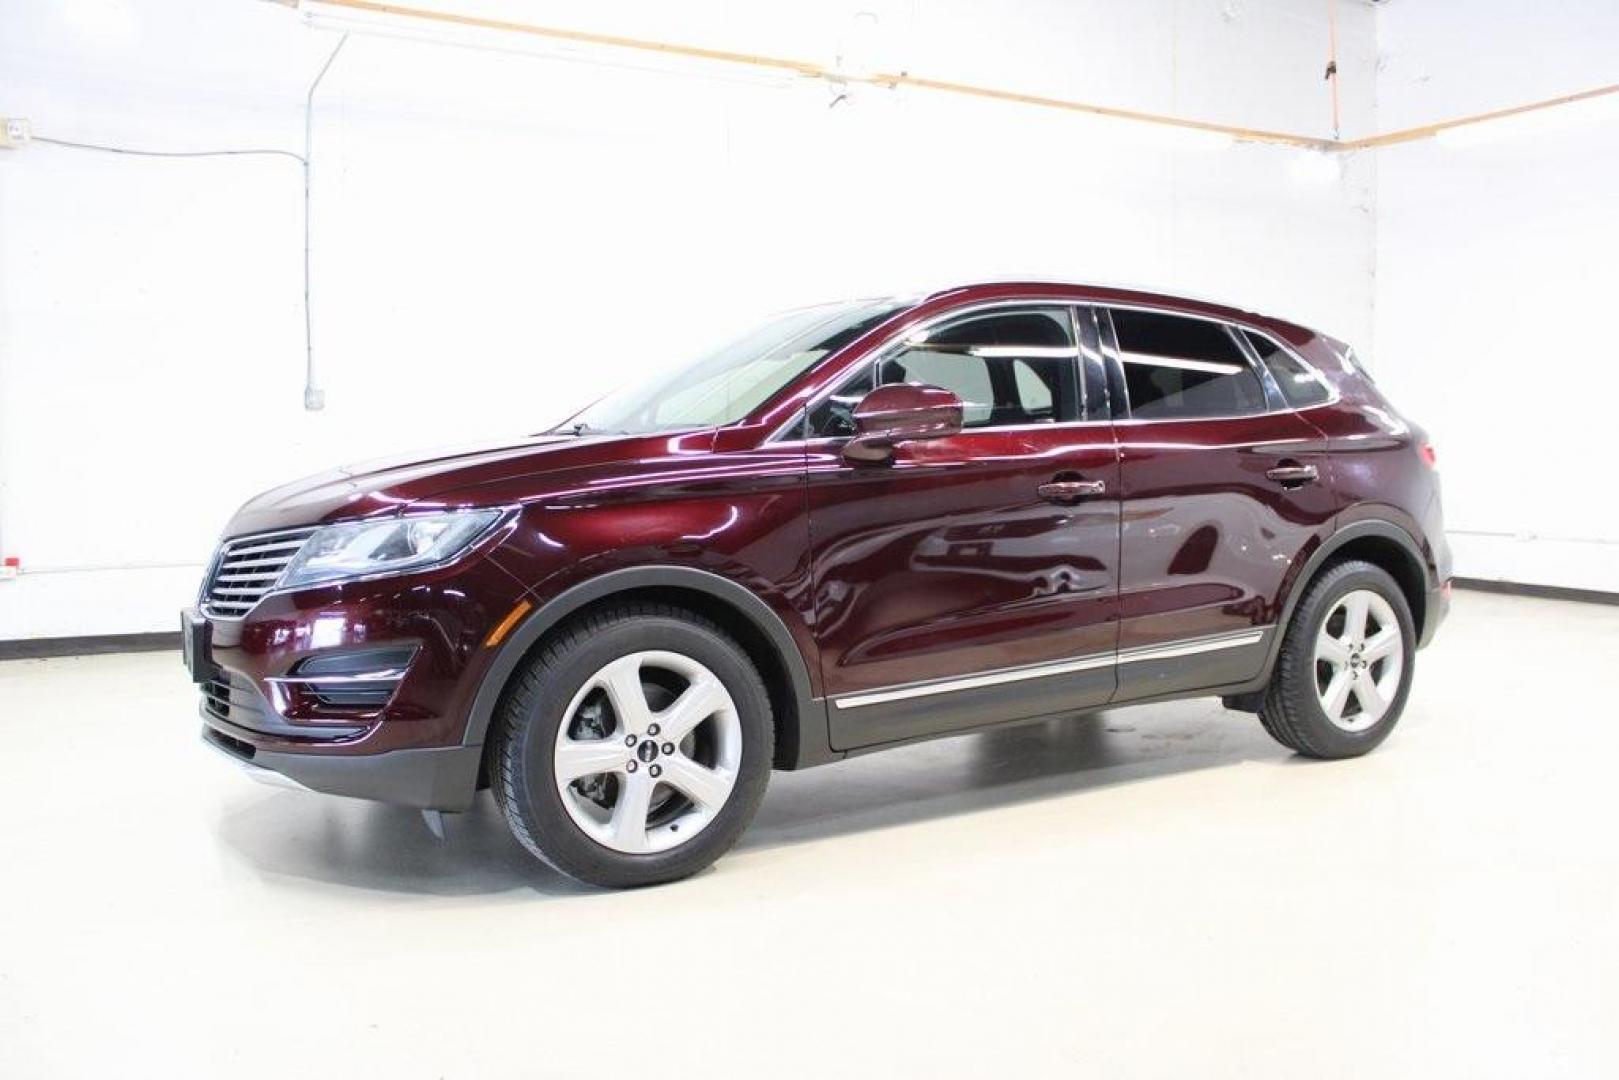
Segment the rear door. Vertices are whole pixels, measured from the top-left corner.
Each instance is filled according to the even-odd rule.
[[[1242,682],[1261,672],[1288,584],[1331,527],[1335,507],[1322,435],[1284,401],[1270,372],[1254,352],[1249,339],[1222,322],[1164,310],[1115,307],[1100,312],[1103,341],[1118,404],[1122,513],[1118,701]]]
[[[1103,705],[1114,692],[1119,536],[1118,465],[1094,314],[1077,327],[1072,306],[1027,303],[949,315],[883,350],[809,412],[808,478],[817,638],[835,748],[849,749],[1029,716]],[[896,382],[930,383],[954,390],[966,403],[963,432],[950,438],[901,444],[891,464],[849,463],[839,453],[849,430],[848,412],[872,386]]]

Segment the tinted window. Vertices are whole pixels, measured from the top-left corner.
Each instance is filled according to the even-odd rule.
[[[1304,408],[1323,403],[1330,399],[1330,391],[1317,374],[1295,356],[1266,336],[1245,331],[1248,340],[1273,377],[1287,403],[1294,408]]]
[[[1069,314],[1066,308],[1039,308],[971,315],[920,332],[877,363],[875,378],[870,368],[857,373],[810,414],[810,436],[844,436],[853,433],[851,414],[855,405],[875,384],[924,383],[953,390],[964,402],[965,429],[1060,422],[1078,418],[1077,356]]]
[[[1149,419],[1176,419],[1249,415],[1266,411],[1262,384],[1235,341],[1219,323],[1149,312],[1114,310],[1112,316],[1133,417]]]

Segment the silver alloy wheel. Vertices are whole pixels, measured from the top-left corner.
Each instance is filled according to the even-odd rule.
[[[613,660],[593,675],[573,697],[557,733],[554,755],[555,783],[571,820],[593,840],[615,851],[637,854],[665,851],[690,841],[719,814],[735,785],[740,770],[743,735],[735,703],[721,680],[709,668],[687,655],[666,651],[641,651]]]
[[[1391,605],[1381,594],[1362,588],[1345,594],[1330,610],[1319,631],[1314,652],[1314,665],[1317,691],[1324,714],[1336,727],[1349,732],[1361,732],[1373,726],[1385,715],[1400,686],[1404,658],[1400,623]]]

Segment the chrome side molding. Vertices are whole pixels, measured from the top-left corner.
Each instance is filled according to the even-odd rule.
[[[1272,627],[1268,625],[1234,632],[1187,639],[1160,645],[1138,647],[1121,651],[1100,653],[1056,662],[986,672],[970,676],[842,696],[831,699],[837,709],[851,709],[940,694],[950,693],[1131,663],[1169,659],[1258,644]]]

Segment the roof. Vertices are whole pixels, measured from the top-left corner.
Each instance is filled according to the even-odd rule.
[[[1004,297],[1008,299],[1045,296],[1068,301],[1141,305],[1171,309],[1233,321],[1249,323],[1278,333],[1297,342],[1316,336],[1316,331],[1293,322],[1220,301],[1183,294],[1161,292],[1135,286],[1067,281],[1031,277],[1024,278],[961,282],[925,291],[901,294],[915,297],[918,306],[946,302],[971,302]]]

